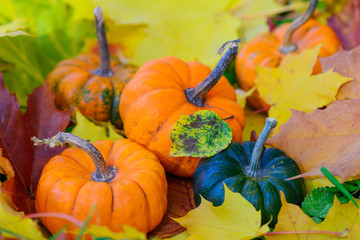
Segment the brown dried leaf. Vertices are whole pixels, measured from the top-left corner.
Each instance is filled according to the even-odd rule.
[[[324,58],[319,58],[322,66],[323,72],[325,72],[330,69],[333,68],[335,72],[337,72],[344,76],[349,77],[356,79],[357,80],[350,81],[341,86],[338,92],[336,97],[338,100],[360,98],[360,67],[359,69],[360,63],[360,46],[348,51],[341,48],[337,53],[331,56]]]
[[[185,216],[188,212],[196,207],[194,201],[193,180],[189,178],[183,178],[177,177],[173,175],[167,174],[168,188],[168,207],[167,212],[159,226],[152,232],[151,231],[150,235],[156,235],[162,238],[169,237],[179,234],[186,230],[185,228],[171,218],[177,218]]]
[[[304,177],[322,175],[320,168],[324,165],[333,175],[340,176],[343,181],[353,176],[360,175],[360,99],[352,99],[350,100],[339,100],[332,103],[324,110],[316,110],[307,114],[303,112],[293,110],[292,115],[288,122],[282,125],[278,133],[273,137],[267,141],[267,143],[284,151],[290,157],[296,161],[304,174],[299,175],[296,177]]]

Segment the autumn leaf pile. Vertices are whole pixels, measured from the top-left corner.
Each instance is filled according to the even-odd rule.
[[[34,201],[38,182],[43,168],[50,158],[62,152],[67,147],[53,148],[32,145],[31,137],[50,138],[60,131],[67,131],[90,141],[126,138],[122,130],[115,130],[110,123],[99,126],[85,118],[77,109],[59,110],[54,103],[54,94],[45,83],[48,75],[61,60],[72,58],[79,54],[98,53],[96,35],[93,26],[93,9],[99,5],[104,12],[111,55],[123,62],[129,62],[139,67],[149,60],[172,55],[186,61],[196,60],[213,68],[220,58],[216,53],[219,47],[227,41],[241,38],[243,44],[250,41],[258,34],[272,29],[277,25],[291,20],[306,9],[308,1],[294,0],[288,4],[275,0],[205,0],[159,1],[155,4],[151,1],[101,0],[84,1],[57,0],[51,1],[2,0],[0,4],[0,174],[1,178],[0,205],[0,234],[7,238],[32,239],[65,238],[65,228],[52,237],[38,221],[31,220],[44,216],[35,214]],[[86,234],[96,239],[162,239],[251,239],[259,237],[270,239],[360,239],[360,210],[323,176],[320,168],[325,167],[346,187],[360,206],[359,182],[360,170],[360,67],[360,39],[357,27],[360,23],[360,6],[357,0],[321,0],[318,6],[315,17],[335,30],[342,44],[337,53],[325,58],[320,58],[322,73],[311,75],[321,46],[285,56],[280,66],[273,68],[258,67],[254,88],[245,93],[235,82],[234,66],[230,65],[226,73],[227,78],[236,89],[238,102],[245,110],[246,125],[243,131],[243,141],[249,140],[252,131],[260,134],[267,116],[277,120],[278,124],[266,144],[280,149],[297,162],[303,174],[293,178],[304,177],[308,194],[301,207],[286,202],[285,197],[281,195],[281,208],[276,226],[271,230],[267,224],[261,226],[261,213],[239,194],[231,192],[225,185],[225,202],[217,208],[203,198],[200,207],[195,207],[192,179],[167,175],[168,185],[168,210],[159,227],[147,235],[125,225],[123,233],[113,233],[107,228],[57,214],[51,217],[69,218],[77,228],[75,234],[80,238]],[[185,156],[179,136],[184,130],[184,125],[201,119],[202,129],[192,135],[194,157],[211,156],[227,147],[231,140],[231,130],[225,121],[207,110],[192,116],[182,116],[175,128],[171,137],[174,142],[170,155],[175,156]],[[255,110],[246,105],[246,100],[255,90],[259,92],[260,97],[271,106],[267,112]],[[211,148],[204,146],[208,139],[213,140]],[[209,125],[208,118],[216,119],[214,126]],[[224,136],[213,136],[216,129]]]

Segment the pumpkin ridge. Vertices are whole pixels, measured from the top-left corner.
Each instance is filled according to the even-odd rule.
[[[80,174],[86,175],[90,175],[88,176],[90,177],[91,174],[92,173],[83,168],[79,169],[78,169],[74,167],[60,166],[55,166],[55,169],[53,168],[46,171],[46,173],[51,173],[55,171],[56,172],[60,170],[71,170],[70,173],[73,174],[73,178],[84,179],[89,179],[89,178],[83,177],[81,177],[74,174],[79,174],[80,171]],[[71,172],[72,171],[74,172]]]
[[[67,182],[70,179],[74,179],[72,178],[63,178],[65,179],[60,179],[60,180],[55,182],[50,188],[47,193],[46,202],[45,207],[46,205],[45,212],[53,212],[53,210],[48,210],[49,205],[48,204],[48,200],[52,189],[57,188],[57,184],[58,184],[64,180],[67,179]],[[84,185],[90,181],[86,180],[87,181],[81,180],[85,182],[80,186],[78,186],[78,188],[76,192],[76,194],[74,194],[74,198],[75,200],[79,191],[82,187]],[[71,209],[71,213],[67,213],[70,215],[72,215],[72,213],[74,205],[72,205]],[[46,226],[44,222],[44,225],[48,228],[49,228],[47,224]],[[46,219],[48,218],[43,218]],[[71,200],[70,202],[72,202]]]
[[[78,164],[80,168],[81,167],[84,168],[87,172],[88,170],[89,169],[89,172],[91,172],[91,170],[82,164],[75,159],[76,158],[71,155],[72,154],[67,154],[67,155],[61,155],[61,157],[65,157],[70,160]],[[64,151],[65,152],[66,151],[66,154],[68,152],[67,150],[69,149],[67,149]],[[92,164],[94,163],[89,163]],[[72,148],[68,148],[70,149]]]
[[[150,214],[150,204],[149,204],[147,196],[142,187],[138,182],[131,178],[129,180],[135,184],[136,184],[143,194],[145,199],[146,199],[147,211],[145,212],[149,214],[146,214],[147,218],[146,217],[147,229],[151,228],[150,227],[150,223],[151,221],[150,216],[149,212]]]
[[[137,140],[138,143],[147,148],[149,148],[150,143],[154,138],[155,140],[155,133],[157,134],[156,130],[163,127],[166,122],[168,122],[169,118],[175,114],[175,112],[168,111],[164,109],[160,111],[162,115],[163,113],[162,121],[155,124],[154,122],[145,124],[144,126],[150,134],[151,131],[153,133],[148,135],[146,141],[142,141]],[[128,109],[125,117],[126,119],[128,115],[133,114],[133,109],[137,109],[138,104],[136,103],[139,102],[145,102],[149,103],[152,101],[146,101],[147,97],[150,96],[154,95],[156,91],[160,89],[153,89],[142,96],[138,98],[136,98]],[[177,109],[176,112],[179,110],[179,106],[182,110],[187,105],[186,103],[188,103],[185,97],[183,97],[183,101],[181,103],[180,100],[182,99],[178,99],[177,103],[172,106]],[[137,124],[144,122],[142,119],[147,117],[147,115],[141,114],[137,116]],[[166,92],[173,90],[176,94],[179,90],[169,89],[164,89],[166,88],[160,90]],[[142,135],[142,138],[145,140],[144,137],[146,135]],[[133,125],[132,127],[136,127],[138,125]],[[181,92],[178,94],[182,96]],[[168,112],[165,115],[164,112]],[[185,102],[186,105],[184,105]]]
[[[175,80],[177,79],[181,80],[179,82],[177,81],[184,91],[186,86],[186,84],[187,86],[191,79],[191,75],[189,71],[189,68],[185,62],[187,71],[188,79],[185,79],[180,75],[175,67],[167,61],[166,62],[166,58],[161,58],[160,61],[166,64],[172,69],[173,69],[173,72],[176,73],[177,77]],[[181,60],[182,59],[176,58],[177,60]],[[184,81],[188,81],[186,82],[184,84]]]

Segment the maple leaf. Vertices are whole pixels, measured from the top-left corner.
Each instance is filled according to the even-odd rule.
[[[6,158],[2,156],[2,150],[0,147],[0,173],[6,176],[7,180],[14,177],[15,175],[15,173],[11,165],[10,161]]]
[[[146,35],[137,46],[131,62],[135,64],[140,65],[151,59],[156,59],[166,56],[175,56],[180,58],[185,61],[196,60],[209,65],[214,65],[218,60],[218,56],[214,55],[217,51],[219,44],[229,40],[238,38],[238,34],[237,30],[240,26],[240,22],[228,12],[226,11],[230,0],[220,1],[212,1],[211,5],[207,0],[196,1],[188,0],[175,1],[159,0],[155,5],[150,2],[128,1],[109,0],[105,2],[95,0],[94,2],[102,7],[104,14],[110,17],[119,25],[142,25],[146,26],[145,31]]]
[[[72,129],[71,133],[81,138],[88,140],[90,140],[90,142],[93,142],[101,140],[110,140],[113,142],[117,141],[116,140],[124,138],[124,137],[116,132],[115,131],[109,122],[104,126],[100,126],[95,124],[82,115],[78,110],[75,114],[76,118],[76,126]]]
[[[360,45],[360,33],[357,27],[360,23],[360,5],[358,0],[349,0],[347,5],[337,14],[333,15],[332,17],[328,19],[328,25],[335,31],[341,42],[343,47],[346,49],[351,49],[359,45]]]
[[[280,210],[278,217],[278,222],[273,233],[265,234],[265,238],[271,240],[307,240],[305,239],[319,240],[338,239],[342,236],[354,234],[354,231],[357,231],[360,223],[360,213],[353,203],[341,204],[335,197],[333,205],[326,217],[324,221],[318,224],[316,223],[300,209],[300,207],[296,205],[287,203],[283,193],[281,193],[282,208]],[[360,200],[355,200],[359,203],[360,203]],[[324,232],[322,234],[318,231]],[[290,234],[286,234],[287,231]],[[290,232],[294,232],[291,235]],[[359,232],[357,232],[358,237]]]
[[[24,218],[24,213],[16,211],[14,206],[11,200],[10,196],[0,191],[0,234],[6,238],[13,239],[13,238],[20,239],[33,239],[44,240],[46,239],[42,234],[39,227],[35,222],[28,218]]]
[[[181,178],[167,173],[168,191],[168,196],[167,194],[168,202],[168,207],[165,215],[162,221],[156,229],[150,233],[150,236],[155,235],[162,238],[169,237],[180,234],[186,230],[179,223],[172,219],[174,218],[178,218],[186,215],[188,212],[196,207],[194,201],[193,180],[190,178]]]
[[[275,118],[278,122],[277,130],[284,123],[288,120],[291,115],[291,109],[299,110],[306,112],[310,112],[317,108],[322,107],[337,99],[335,97],[340,86],[351,78],[344,77],[337,73],[330,70],[322,74],[312,75],[313,67],[316,62],[318,54],[321,46],[317,46],[316,48],[304,51],[297,55],[286,55],[278,68],[265,68],[259,67],[257,71],[257,77],[255,81],[261,98],[271,105],[269,112],[269,117]]]
[[[360,46],[347,51],[342,48],[339,49],[335,54],[328,57],[323,57],[319,58],[323,71],[323,72],[333,68],[335,72],[339,73],[343,76],[350,77],[356,79],[346,83],[341,86],[336,96],[337,100],[347,99],[360,98],[360,72],[359,68],[360,54]]]
[[[242,240],[254,238],[260,236],[269,231],[269,228],[267,224],[261,226],[261,213],[254,208],[252,204],[245,199],[241,194],[232,192],[225,184],[225,198],[224,203],[220,206],[214,207],[212,203],[201,197],[201,203],[199,207],[189,212],[184,217],[173,219],[178,222],[187,229],[191,239],[242,239]]]
[[[0,25],[4,24],[0,29],[0,60],[4,61],[8,64],[12,64],[13,68],[8,69],[4,72],[5,82],[11,92],[16,92],[18,100],[21,106],[25,106],[27,101],[27,93],[31,93],[34,89],[44,83],[47,75],[56,65],[60,60],[73,57],[80,53],[85,36],[89,36],[94,33],[93,20],[90,23],[85,21],[76,21],[71,18],[73,12],[68,7],[62,0],[46,1],[23,1],[1,0],[0,19]],[[89,15],[93,16],[91,11]],[[26,32],[22,29],[25,28]]]
[[[251,136],[253,131],[255,131],[255,133],[260,134],[262,131],[265,125],[266,119],[267,116],[265,114],[261,113],[254,113],[253,110],[248,109],[250,108],[245,108],[245,127],[242,131],[242,140],[245,141],[251,141]]]
[[[0,76],[0,146],[3,150],[3,156],[10,160],[15,173],[14,186],[12,197],[16,206],[23,211],[28,212],[32,210],[27,204],[26,199],[32,196],[36,188],[42,169],[47,161],[53,156],[61,152],[64,148],[56,149],[47,149],[43,146],[35,148],[30,138],[33,136],[44,138],[50,137],[60,131],[64,131],[70,120],[71,111],[61,111],[56,108],[54,104],[54,96],[47,86],[44,85],[34,90],[33,94],[29,96],[27,109],[24,115],[22,114],[17,100],[15,95],[11,94],[4,84],[1,73]]]
[[[267,140],[267,143],[284,151],[290,157],[296,161],[304,174],[299,175],[296,177],[302,177],[322,175],[320,168],[324,165],[334,176],[340,176],[343,181],[353,176],[360,174],[360,156],[359,152],[360,136],[360,123],[358,120],[360,117],[360,99],[351,99],[347,100],[339,100],[332,103],[324,110],[315,110],[310,113],[306,113],[298,111],[292,111],[292,115],[288,121],[280,127],[279,133]]]

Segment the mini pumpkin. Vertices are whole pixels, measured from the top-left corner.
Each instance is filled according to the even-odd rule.
[[[109,50],[104,27],[103,16],[100,8],[98,7],[94,10],[95,16],[95,21],[99,48],[100,60],[98,55],[81,55],[71,59],[61,61],[49,75],[47,81],[55,93],[55,103],[58,108],[65,109],[74,106],[85,116],[97,124],[107,123],[109,121],[118,129],[122,129],[122,123],[119,112],[119,104],[120,96],[125,86],[135,73],[137,68],[130,64],[121,64],[119,61],[110,59]]]
[[[68,143],[76,147],[69,148],[51,159],[44,168],[38,184],[35,206],[37,212],[55,212],[67,214],[84,221],[95,204],[96,208],[91,219],[91,224],[104,225],[116,232],[121,231],[124,224],[137,228],[139,231],[147,233],[157,227],[166,212],[167,204],[167,183],[164,169],[155,155],[136,143],[126,139],[122,139],[113,143],[109,140],[99,141],[92,144],[72,134],[60,132],[50,139],[41,140],[34,138],[35,145],[46,144],[52,147]],[[49,231],[53,234],[70,222],[62,219],[47,217],[42,217],[41,221]]]
[[[173,125],[181,115],[189,115],[201,109],[207,109],[216,112],[220,117],[225,118],[233,116],[228,122],[233,131],[233,141],[241,141],[241,133],[244,126],[244,111],[236,101],[235,89],[229,83],[226,78],[222,76],[227,66],[234,55],[236,55],[238,47],[238,42],[234,41],[212,72],[207,66],[194,61],[185,63],[184,61],[174,57],[165,57],[158,60],[152,60],[144,64],[137,72],[134,77],[125,88],[121,97],[120,108],[120,113],[124,123],[124,130],[127,137],[132,140],[142,145],[156,154],[163,165],[166,171],[181,177],[192,177],[196,167],[200,159],[189,157],[170,157],[169,154],[171,146],[170,133]]]
[[[316,7],[318,0],[311,0],[308,8],[305,14],[294,20],[291,24],[287,23],[275,28],[273,32],[262,34],[256,37],[250,42],[243,45],[236,58],[235,65],[235,69],[239,86],[243,89],[247,91],[255,86],[254,81],[256,77],[256,69],[258,66],[265,67],[276,67],[280,65],[283,57],[287,54],[291,53],[295,54],[304,50],[313,48],[319,44],[323,44],[319,53],[319,57],[326,57],[335,54],[341,44],[335,32],[329,27],[313,19],[309,19]],[[249,104],[256,109],[266,109],[270,107],[267,103],[260,98],[256,90],[248,99]],[[322,69],[318,60],[313,70],[313,74],[321,73]]]
[[[300,205],[305,195],[305,187],[303,179],[285,180],[302,173],[295,161],[285,155],[285,153],[276,148],[269,148],[265,149],[264,143],[269,134],[271,129],[276,126],[276,120],[268,118],[264,129],[256,143],[251,141],[244,142],[240,144],[236,142],[231,143],[226,149],[212,157],[201,160],[194,174],[194,198],[196,205],[199,205],[201,201],[200,195],[217,206],[221,205],[224,201],[224,183],[228,186],[231,191],[240,193],[243,197],[253,204],[257,211],[261,209],[262,225],[272,220],[270,226],[274,226],[277,221],[277,216],[281,206],[280,191],[284,192],[287,202]]]

